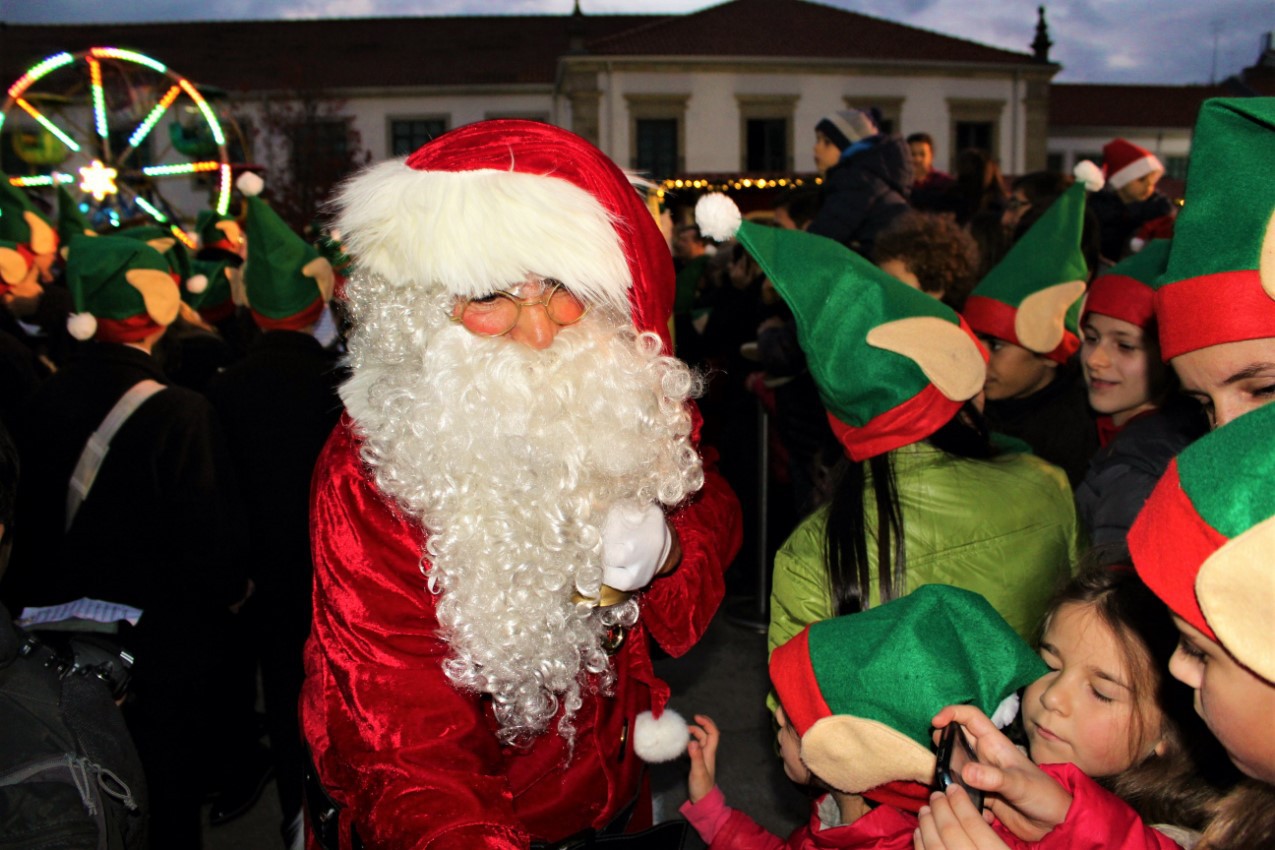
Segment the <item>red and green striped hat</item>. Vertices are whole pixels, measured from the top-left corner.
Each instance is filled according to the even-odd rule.
[[[27,246],[34,255],[42,256],[54,253],[59,245],[57,232],[52,224],[31,202],[24,189],[13,185],[6,174],[0,173],[0,239]]]
[[[242,270],[242,277],[249,306],[258,325],[267,330],[287,329],[298,330],[316,322],[334,290],[335,276],[330,262],[312,245],[297,235],[259,195],[264,185],[260,176],[246,171],[237,181],[237,186],[246,197],[247,213],[245,221],[248,255]]]
[[[123,343],[138,341],[174,321],[180,308],[179,288],[164,257],[144,241],[116,236],[77,236],[72,241],[67,255],[66,278],[76,313],[68,319],[68,328],[74,337],[81,340],[95,338],[101,341]]]
[[[1049,672],[1047,666],[980,594],[952,586],[933,584],[863,612],[814,623],[772,653],[769,667],[771,679],[788,720],[801,738],[801,757],[813,773],[840,791],[858,793],[900,780],[929,783],[936,767],[931,744],[931,720],[945,705],[974,704],[1003,728],[1018,712],[1018,690]]]
[[[1157,282],[1155,300],[1162,358],[1167,361],[1184,353],[1219,344],[1275,336],[1275,185],[1269,177],[1275,170],[1275,98],[1210,99],[1202,105],[1195,128],[1189,162],[1189,176],[1184,205],[1178,217],[1167,269]]]
[[[697,204],[696,217],[702,233],[719,241],[736,237],[760,265],[794,314],[799,340],[833,429],[852,460],[863,460],[925,439],[951,420],[966,401],[983,389],[987,354],[960,317],[943,303],[897,280],[836,241],[804,232],[764,226],[742,221],[738,210],[726,195],[706,195]]]
[[[1100,170],[1092,162],[1083,161],[1075,168],[1076,181],[1043,214],[972,291],[962,313],[976,333],[1003,340],[1063,363],[1079,349],[1077,305],[1084,291],[1089,272],[1081,246],[1087,191],[1097,191],[1103,184]]]
[[[1081,318],[1082,325],[1087,314],[1095,313],[1126,321],[1145,330],[1154,318],[1154,295],[1153,283],[1165,269],[1171,244],[1169,240],[1158,239],[1148,242],[1139,252],[1129,256],[1095,279],[1085,297]]]
[[[1141,578],[1177,615],[1220,644],[1245,665],[1264,678],[1275,683],[1275,571],[1272,567],[1275,533],[1275,403],[1249,412],[1198,440],[1173,460],[1132,526],[1127,540],[1134,563]]]

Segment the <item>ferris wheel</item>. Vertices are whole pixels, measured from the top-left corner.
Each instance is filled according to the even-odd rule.
[[[200,88],[159,61],[141,53],[113,47],[93,47],[77,53],[61,52],[41,60],[9,86],[0,121],[0,129],[28,172],[10,175],[10,183],[38,191],[64,186],[99,231],[143,219],[163,225],[188,244],[192,241],[182,226],[207,207],[225,215],[230,202],[232,172],[224,126]]]

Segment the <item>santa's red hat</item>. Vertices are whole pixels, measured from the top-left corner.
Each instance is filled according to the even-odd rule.
[[[669,347],[667,320],[672,308],[674,276],[670,253],[653,217],[628,175],[588,141],[562,128],[527,120],[496,120],[472,124],[444,134],[407,157],[374,165],[345,183],[337,199],[337,225],[361,272],[377,274],[403,287],[438,287],[459,297],[478,297],[522,280],[529,273],[559,280],[590,303],[623,311],[639,329],[657,332]]]
[[[1108,184],[1114,189],[1118,190],[1131,182],[1155,171],[1164,172],[1164,167],[1158,158],[1148,150],[1121,138],[1117,138],[1103,146],[1103,170]]]

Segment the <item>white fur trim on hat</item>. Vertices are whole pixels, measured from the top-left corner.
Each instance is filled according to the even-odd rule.
[[[361,270],[381,275],[396,285],[439,286],[459,297],[479,297],[522,281],[528,273],[559,280],[587,301],[629,313],[628,291],[633,283],[621,237],[606,209],[594,196],[566,180],[547,175],[485,169],[462,171],[422,171],[407,167],[403,159],[376,164],[345,183],[337,198],[337,226],[344,237],[343,248],[354,257]]]
[[[1073,170],[1073,174],[1076,179],[1084,184],[1086,191],[1093,192],[1099,191],[1104,186],[1104,179],[1101,168],[1089,160],[1082,160],[1076,164]]]
[[[263,191],[264,185],[264,180],[258,175],[252,172],[244,172],[237,179],[235,185],[243,195],[250,197],[258,196]]]
[[[1117,190],[1134,181],[1146,175],[1156,171],[1164,172],[1164,167],[1158,158],[1153,154],[1149,154],[1133,161],[1109,176],[1108,181],[1113,188]]]
[[[742,222],[741,212],[731,198],[724,194],[715,193],[702,195],[695,206],[695,219],[703,236],[719,242],[725,242],[734,238]]]
[[[686,721],[676,712],[666,706],[658,720],[651,711],[644,711],[637,716],[634,726],[633,739],[634,752],[647,763],[659,763],[673,760],[685,753],[689,739],[689,733]]]
[[[91,313],[73,313],[68,317],[67,326],[69,332],[76,340],[85,341],[90,339],[95,335],[97,328],[97,320]]]

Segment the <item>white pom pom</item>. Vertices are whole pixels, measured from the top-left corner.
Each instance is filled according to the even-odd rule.
[[[1094,192],[1099,190],[1106,184],[1101,170],[1096,164],[1089,160],[1082,160],[1073,168],[1073,174],[1077,180],[1083,183],[1087,191]]]
[[[741,214],[735,203],[726,194],[707,194],[702,196],[696,204],[695,217],[702,236],[721,242],[733,240],[742,220]]]
[[[187,291],[193,294],[200,294],[206,291],[209,283],[208,278],[202,274],[197,274],[190,277],[186,282],[186,287]]]
[[[90,339],[95,335],[97,328],[97,320],[91,313],[85,313],[76,313],[69,316],[67,322],[68,331],[76,340],[85,341]]]
[[[1140,237],[1135,237],[1130,240],[1130,248],[1133,253],[1139,253],[1145,246],[1146,240]]]
[[[1019,695],[1015,692],[1006,697],[992,714],[990,718],[992,722],[998,729],[1002,729],[1009,725],[1017,715],[1019,710],[1020,700]]]
[[[264,180],[258,175],[252,172],[243,172],[236,181],[236,186],[243,195],[250,197],[254,197],[260,194],[264,187]]]
[[[647,763],[657,763],[671,761],[685,753],[689,739],[689,733],[686,721],[676,712],[666,706],[658,720],[651,711],[644,711],[637,716],[634,727],[633,736],[634,752]]]

